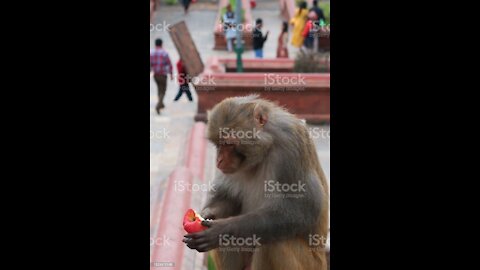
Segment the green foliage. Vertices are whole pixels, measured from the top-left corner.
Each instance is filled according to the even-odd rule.
[[[174,5],[178,3],[178,0],[165,0],[165,3],[168,5]]]
[[[323,11],[327,21],[325,22],[328,24],[330,24],[330,2],[319,2],[318,5]]]
[[[232,12],[234,12],[235,14],[236,8],[236,0],[229,0],[230,6],[231,4]],[[221,16],[220,20],[223,20],[223,17],[226,12],[226,6],[221,8],[220,15]],[[245,11],[243,8],[241,11],[241,21],[244,22],[245,22]]]
[[[209,252],[208,255],[208,270],[216,270],[213,260],[213,259],[210,254]]]

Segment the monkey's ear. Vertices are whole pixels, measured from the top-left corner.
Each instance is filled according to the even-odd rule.
[[[261,104],[257,103],[254,108],[254,113],[253,113],[256,126],[260,128],[264,126],[268,121],[268,111],[266,107]]]

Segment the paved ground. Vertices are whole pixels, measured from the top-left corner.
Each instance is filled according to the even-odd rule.
[[[178,102],[172,102],[178,89],[177,81],[168,81],[167,91],[164,101],[166,107],[160,116],[156,115],[154,109],[157,99],[156,86],[152,77],[150,85],[150,107],[151,111],[150,122],[151,137],[150,150],[150,160],[151,210],[155,209],[153,205],[157,198],[162,195],[168,175],[172,172],[176,165],[181,163],[188,133],[194,123],[193,118],[197,109],[196,94],[193,90],[194,102],[188,102],[185,96]],[[211,56],[229,57],[234,58],[235,54],[224,51],[213,51],[213,30],[218,4],[204,1],[192,5],[190,12],[187,16],[183,16],[183,10],[180,5],[170,6],[162,5],[156,13],[153,24],[159,29],[166,29],[167,25],[185,20],[193,39],[204,63]],[[260,17],[264,20],[265,30],[270,30],[270,37],[265,45],[264,58],[274,58],[276,54],[277,40],[282,21],[279,12],[279,6],[278,1],[270,0],[263,0],[257,3],[257,8],[252,11],[254,19]],[[330,126],[315,126],[316,135],[315,142],[323,168],[329,180],[330,170],[330,140],[327,136]],[[158,36],[164,40],[164,48],[169,52],[172,62],[176,63],[179,57],[167,31],[151,31],[150,37],[151,41],[151,47],[153,48],[154,41]],[[208,158],[205,172],[207,181],[213,177],[214,166],[212,162],[214,158],[213,150],[209,145]],[[248,51],[244,53],[244,58],[253,58],[253,51]],[[193,198],[194,203],[200,208],[202,198]],[[292,57],[293,48],[289,48]]]

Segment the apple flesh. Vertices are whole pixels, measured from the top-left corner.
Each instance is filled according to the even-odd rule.
[[[183,222],[183,226],[186,232],[190,233],[194,233],[202,231],[208,228],[208,227],[202,225],[201,223],[204,219],[192,209],[188,209],[184,217]]]

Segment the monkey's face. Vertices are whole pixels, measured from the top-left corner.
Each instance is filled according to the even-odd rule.
[[[234,143],[226,143],[225,144],[221,144],[217,146],[217,158],[216,162],[217,164],[217,168],[226,174],[231,174],[236,172],[240,169],[242,164],[245,159],[245,156],[238,152]]]
[[[264,128],[267,123],[268,115],[268,104],[260,103],[255,96],[247,96],[249,97],[229,98],[216,105],[209,114],[208,127],[208,138],[217,148],[217,168],[227,175],[242,170],[252,168],[262,161],[272,143],[272,138],[267,133]]]

